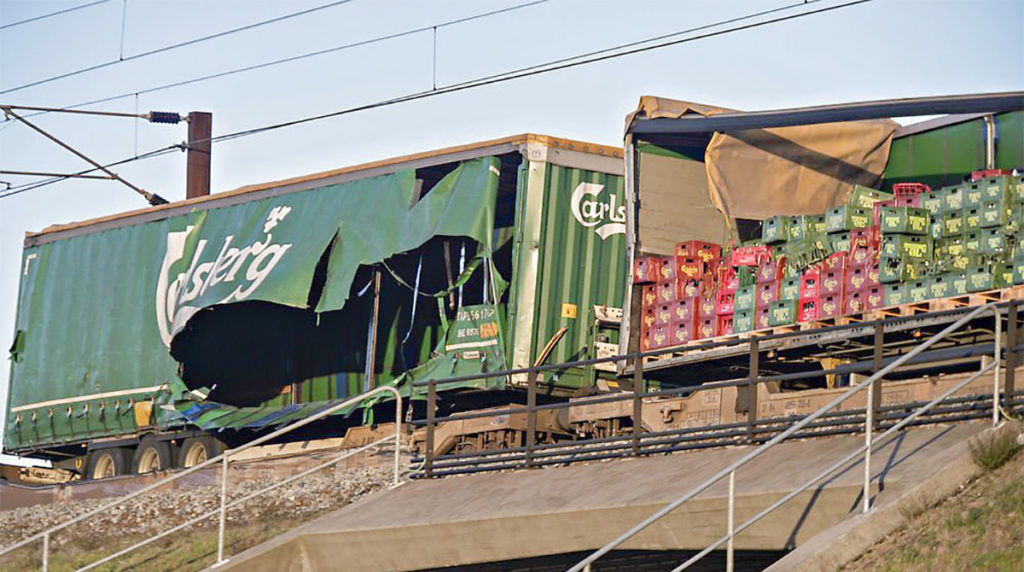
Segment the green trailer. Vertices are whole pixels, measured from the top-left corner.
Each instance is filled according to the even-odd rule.
[[[30,233],[25,242],[5,427],[4,451],[73,461],[91,477],[194,463],[217,446],[295,420],[376,386],[394,383],[422,406],[418,381],[528,366],[562,327],[567,330],[548,358],[549,363],[594,357],[597,343],[618,343],[617,332],[599,330],[595,306],[620,306],[625,288],[625,214],[621,149],[536,135],[521,135],[285,180]],[[509,401],[526,379],[499,377],[438,385],[447,408],[460,402],[469,407]],[[591,394],[604,374],[589,368],[573,368],[547,375],[539,385],[543,394],[566,397]],[[321,432],[337,435],[352,425],[395,421],[366,403],[321,425]]]

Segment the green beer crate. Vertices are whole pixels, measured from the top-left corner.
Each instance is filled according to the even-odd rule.
[[[826,216],[824,215],[811,215],[808,224],[808,232],[811,234],[825,235],[827,233]]]
[[[762,243],[770,245],[787,241],[790,217],[786,216],[773,216],[763,222],[762,231]]]
[[[798,275],[793,277],[788,277],[782,280],[779,287],[779,300],[795,300],[799,298],[800,294],[800,287],[801,279]]]
[[[944,237],[956,236],[964,232],[963,215],[962,210],[958,209],[945,212],[941,215],[941,235]]]
[[[973,207],[965,207],[962,214],[962,223],[963,231],[967,232],[972,230],[976,230],[982,227],[982,221],[981,206],[975,206]]]
[[[929,234],[930,219],[928,211],[919,208],[909,207],[888,207],[881,207],[879,224],[882,232],[921,235]]]
[[[908,285],[900,282],[901,283],[886,284],[884,291],[885,306],[897,306],[908,303]]]
[[[756,284],[758,267],[750,266],[737,267],[736,271],[737,283],[739,287],[752,286]]]
[[[1013,283],[1013,266],[1000,263],[970,266],[967,271],[968,282],[967,287],[969,292],[978,292],[1006,287]]]
[[[860,228],[866,228],[870,226],[872,222],[872,213],[870,209],[848,205],[844,205],[831,208],[827,212],[825,216],[825,225],[827,233],[837,233]]]
[[[931,281],[928,279],[918,279],[907,283],[908,292],[907,295],[907,303],[915,303],[924,301],[930,299],[931,287]]]
[[[788,300],[780,300],[771,302],[769,308],[769,326],[782,326],[792,324],[796,322],[798,303],[797,299],[790,299]]]
[[[883,234],[881,244],[881,255],[893,258],[900,256],[907,258],[919,259],[920,260],[932,258],[933,250],[933,239],[929,236],[924,236],[897,234]]]
[[[934,254],[937,259],[952,256],[958,256],[966,254],[963,235],[938,239],[934,241]]]
[[[887,284],[906,282],[918,279],[923,275],[924,267],[923,263],[908,258],[904,256],[890,257],[883,254],[880,256],[878,269],[879,277],[879,282]]]
[[[1012,270],[1012,280],[1013,284],[1018,285],[1024,284],[1024,256],[1018,256],[1013,259]]]
[[[809,231],[810,217],[806,215],[790,216],[789,219],[786,235],[786,240],[791,241],[800,241],[804,239]]]
[[[944,228],[942,222],[942,214],[934,214],[930,216],[929,235],[934,239],[939,239],[945,237]]]
[[[828,235],[829,241],[833,252],[849,252],[851,241],[850,236],[848,232],[843,232],[841,233],[833,233]]]
[[[737,313],[741,310],[750,310],[751,312],[755,309],[756,299],[756,284],[748,285],[739,286],[736,291],[734,297],[734,308]]]
[[[978,252],[984,254],[1000,254],[1007,251],[1007,242],[1001,227],[995,227],[993,228],[983,228],[979,230],[980,238],[980,247]]]
[[[1016,178],[1011,176],[998,176],[978,180],[965,184],[964,187],[972,192],[976,192],[980,198],[980,202],[989,201],[999,201],[1014,194],[1015,188]]]
[[[925,279],[928,290],[928,298],[934,299],[950,297],[950,283],[944,274],[939,274],[941,275],[932,276]]]
[[[753,309],[749,310],[736,310],[734,314],[733,325],[733,333],[740,333],[754,330],[755,313]]]
[[[959,212],[964,208],[964,192],[962,187],[958,186],[944,188],[942,213]]]
[[[984,199],[984,195],[981,186],[974,184],[964,184],[962,187],[962,208],[965,209],[980,207]]]
[[[1003,201],[987,201],[979,207],[980,215],[980,221],[979,226],[984,228],[1006,226],[1014,219],[1015,210],[1012,205]]]
[[[964,253],[968,254],[978,254],[981,250],[981,233],[979,228],[979,230],[967,232],[963,234]]]
[[[937,298],[966,295],[968,292],[968,278],[965,270],[960,272],[946,272],[935,276],[931,278],[932,281],[931,286],[933,297]]]
[[[1024,177],[1016,176],[1011,178],[1011,180],[1008,186],[1008,193],[1018,201],[1024,201]]]
[[[892,199],[894,195],[879,190],[873,189],[859,185],[855,185],[850,197],[848,204],[855,207],[859,207],[869,209],[873,208],[874,203],[881,201],[887,201]]]
[[[930,214],[935,215],[941,214],[944,202],[944,190],[939,189],[921,195],[921,208],[927,210]]]

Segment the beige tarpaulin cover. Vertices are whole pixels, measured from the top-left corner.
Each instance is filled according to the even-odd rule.
[[[704,155],[711,203],[731,218],[764,219],[777,214],[816,214],[845,201],[855,183],[871,187],[878,185],[886,165],[893,134],[900,125],[890,120],[868,120],[814,125],[715,133]],[[638,109],[627,117],[627,127],[641,114],[648,118],[679,118],[686,114],[713,115],[732,112],[727,109],[649,96],[643,96]]]

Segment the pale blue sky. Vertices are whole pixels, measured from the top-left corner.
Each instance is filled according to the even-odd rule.
[[[644,93],[750,110],[897,97],[1013,90],[1024,88],[1024,0],[876,0],[866,4],[581,67],[308,124],[217,145],[213,153],[213,192],[423,150],[530,131],[614,145],[621,143],[623,117]],[[429,89],[432,83],[433,35],[428,32],[196,84],[107,102],[92,109],[127,111],[212,111],[215,135],[326,112]],[[0,104],[66,106],[438,23],[528,2],[524,0],[379,1],[353,0],[315,13],[39,86],[0,94]],[[235,0],[218,2],[117,0],[25,24],[3,27],[32,17],[83,4],[89,0],[0,0],[0,91],[65,72],[328,3],[320,1]],[[610,1],[552,0],[480,20],[441,28],[437,35],[437,83],[441,86],[799,2],[795,0],[733,1]],[[116,183],[75,179],[0,200],[0,349],[9,348],[13,330],[22,234],[26,231],[145,206],[143,199]],[[52,114],[34,118],[42,126],[101,162],[109,162],[185,140],[185,126],[153,125],[130,119],[86,118]],[[0,122],[0,169],[69,172],[85,167],[81,161],[21,125]],[[128,181],[173,200],[184,198],[184,155],[178,153],[117,168]],[[0,402],[6,402],[7,363],[0,367]],[[843,3],[839,0],[824,0],[791,12]],[[131,273],[113,260],[101,272]],[[0,180],[20,184],[31,179],[0,174]]]

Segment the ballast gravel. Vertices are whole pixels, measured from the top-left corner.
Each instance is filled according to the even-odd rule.
[[[228,510],[226,516],[227,523],[247,523],[273,519],[296,520],[341,507],[391,484],[392,473],[383,468],[361,468],[322,472],[304,477]],[[50,542],[58,545],[80,538],[125,535],[155,535],[198,516],[220,510],[220,486],[200,486],[193,488],[151,492],[97,514],[54,535]],[[0,547],[7,546],[56,525],[109,503],[112,498],[82,500],[17,508],[0,512]],[[228,484],[228,500],[239,499],[281,480],[286,477],[261,477]],[[219,518],[212,516],[196,525],[203,528],[216,526]]]

